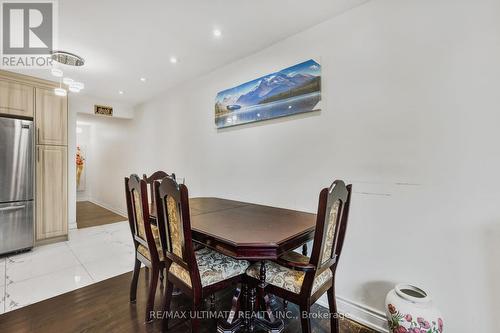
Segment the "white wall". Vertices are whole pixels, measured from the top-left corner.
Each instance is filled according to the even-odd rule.
[[[94,157],[102,163],[100,177],[92,186],[94,198],[107,205],[124,211],[123,176],[161,169],[175,172],[185,178],[192,195],[217,196],[315,212],[319,190],[337,177],[353,183],[354,191],[347,238],[338,273],[337,292],[342,298],[382,312],[385,295],[396,282],[409,282],[421,286],[431,294],[444,313],[446,332],[499,332],[500,324],[494,318],[500,311],[500,264],[500,213],[498,206],[500,195],[500,135],[497,128],[500,121],[498,88],[500,84],[500,1],[421,0],[373,0],[365,5],[287,39],[264,50],[169,91],[139,108],[133,120],[97,119]],[[323,112],[280,119],[218,131],[213,124],[213,105],[216,92],[310,58],[320,60],[323,70]]]

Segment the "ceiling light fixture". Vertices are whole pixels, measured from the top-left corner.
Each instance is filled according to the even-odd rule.
[[[121,95],[125,94],[124,93],[124,92],[120,90],[120,91],[117,92]]]
[[[141,76],[140,81],[145,82],[146,82],[146,78],[142,77]]]
[[[73,79],[66,77],[64,77],[62,81],[65,85],[71,85],[74,81]]]
[[[85,62],[85,60],[81,57],[75,54],[69,52],[58,50],[52,52],[51,58],[55,61],[60,63],[63,64],[71,66],[83,66]]]
[[[173,56],[171,57],[170,58],[170,62],[174,64],[178,62],[177,58]]]
[[[73,79],[65,77],[62,80],[63,83],[68,86],[68,90],[72,92],[77,93],[84,89],[84,84],[81,82],[74,81]]]
[[[63,75],[63,71],[61,69],[57,68],[52,68],[51,71],[52,76],[57,77],[62,77]]]
[[[220,29],[214,29],[213,32],[214,37],[219,38],[222,36],[222,33]]]
[[[77,82],[75,81],[70,85],[73,86],[79,89],[80,90],[84,89],[85,87],[84,83],[80,82]]]
[[[65,96],[67,95],[67,91],[65,89],[61,88],[55,88],[54,91],[55,95],[64,97]]]
[[[69,85],[69,90],[73,92],[80,92],[83,88],[84,90],[84,84],[80,82],[73,82],[73,83]]]

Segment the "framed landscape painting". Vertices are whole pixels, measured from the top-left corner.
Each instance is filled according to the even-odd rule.
[[[318,104],[321,100],[321,65],[312,59],[274,73],[269,74],[232,88],[219,92],[216,97],[215,106],[215,123],[217,128],[222,128],[270,119],[319,110]]]

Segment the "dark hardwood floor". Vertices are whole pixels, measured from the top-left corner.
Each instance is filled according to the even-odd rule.
[[[129,303],[129,287],[132,273],[127,273],[80,289],[0,315],[0,333],[19,333],[28,332],[45,333],[88,332],[160,332],[160,319],[150,324],[144,324],[144,314],[146,302],[147,281],[144,268],[140,275],[136,305]],[[190,321],[185,319],[171,319],[169,332],[176,333],[190,332]],[[370,333],[375,332],[346,319],[341,321],[341,332]],[[216,310],[225,310],[230,309],[231,291],[226,291],[217,295],[216,302]],[[189,299],[183,295],[173,297],[172,310],[176,311],[189,310]],[[313,332],[329,332],[329,321],[313,319]],[[301,333],[299,320],[286,320],[286,333]],[[202,332],[216,332],[215,319],[207,319],[202,322]],[[156,298],[155,309],[160,310],[163,291],[159,289]],[[325,309],[314,304],[313,311],[317,313],[324,313]],[[295,316],[299,313],[295,305],[289,303],[289,308]],[[207,302],[206,309],[210,308]],[[276,304],[281,305],[280,301]]]
[[[128,219],[111,211],[93,203],[88,201],[78,201],[76,209],[76,215],[77,225],[78,229],[97,226],[107,224],[124,221]]]

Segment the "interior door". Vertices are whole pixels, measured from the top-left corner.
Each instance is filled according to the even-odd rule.
[[[56,96],[52,90],[36,88],[35,94],[36,106],[36,127],[37,125],[36,140],[37,144],[52,145],[67,145],[67,124],[68,118],[67,101],[67,97]]]
[[[37,214],[36,229],[36,240],[42,240],[48,238],[65,235],[67,234],[68,225],[67,218],[67,148],[62,146],[37,146],[36,179],[37,188],[36,191],[36,210]]]

